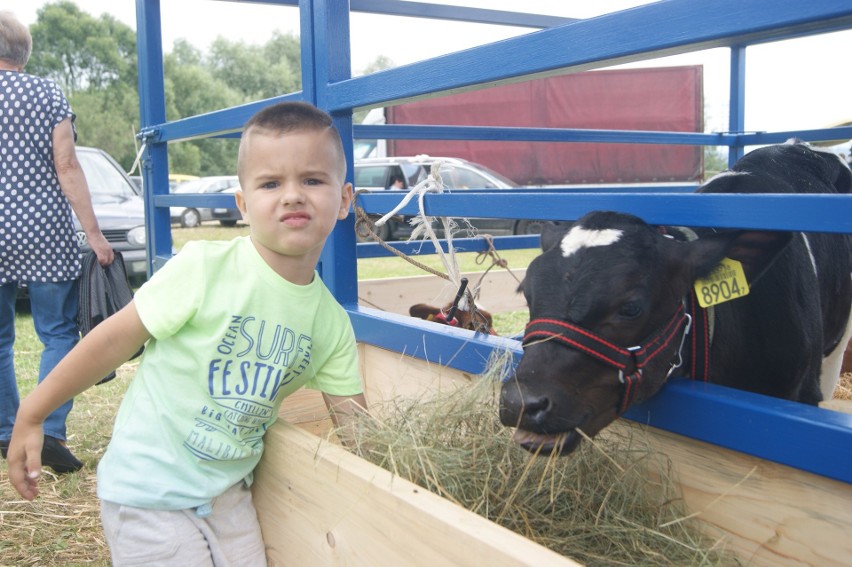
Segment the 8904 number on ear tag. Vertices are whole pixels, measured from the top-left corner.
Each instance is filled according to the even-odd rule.
[[[743,297],[749,293],[749,287],[742,266],[741,262],[725,257],[716,268],[705,278],[696,280],[694,287],[699,304],[704,308]]]

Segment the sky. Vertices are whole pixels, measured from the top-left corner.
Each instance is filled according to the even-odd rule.
[[[747,53],[746,130],[773,131],[827,127],[852,120],[852,106],[849,102],[852,80],[848,62],[852,56],[852,34],[851,30],[842,32],[749,47]],[[381,54],[401,65],[526,33],[532,30],[521,28],[353,13],[351,17],[351,47],[353,74],[359,74]],[[299,34],[298,9],[293,7],[231,2],[220,0],[161,0],[164,51],[169,52],[176,39],[184,39],[204,51],[217,36],[253,44],[264,44],[275,30]],[[716,49],[646,62],[641,65],[704,65],[706,119],[708,132],[727,130],[728,66],[729,51],[725,49]],[[527,0],[523,4],[530,12],[566,17],[585,18],[645,3],[638,0],[598,0],[591,2],[556,0]],[[74,0],[80,9],[94,16],[109,13],[135,29],[135,0]],[[2,9],[11,10],[25,25],[35,23],[37,10],[49,0],[3,0]],[[441,0],[436,3],[514,11],[518,9],[518,0]]]

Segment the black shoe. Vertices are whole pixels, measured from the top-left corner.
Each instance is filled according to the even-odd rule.
[[[76,458],[64,444],[54,437],[48,436],[44,436],[44,442],[41,456],[42,466],[47,466],[53,469],[56,473],[61,474],[78,471],[83,467],[83,463]],[[6,460],[9,444],[9,440],[0,440],[0,455]]]
[[[78,471],[83,467],[83,463],[75,457],[67,447],[59,440],[53,437],[45,435],[41,456],[42,466],[47,466],[51,468],[58,474],[63,474]]]

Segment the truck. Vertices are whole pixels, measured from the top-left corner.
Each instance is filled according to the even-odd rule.
[[[373,109],[364,120],[364,124],[486,126],[680,132],[704,132],[703,66],[693,65],[592,71],[537,79]],[[389,139],[385,140],[356,140],[356,157],[392,157],[426,155],[460,158],[486,166],[525,186],[556,186],[594,184],[700,182],[704,174],[703,152],[701,146],[620,143],[438,140]]]

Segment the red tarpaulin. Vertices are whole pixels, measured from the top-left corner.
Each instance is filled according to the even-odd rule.
[[[419,101],[386,108],[387,124],[421,124],[695,132],[703,132],[702,66],[688,66],[583,72]],[[427,155],[462,158],[485,165],[524,185],[592,183],[699,181],[703,171],[702,147],[676,145],[428,140],[388,140],[388,154],[394,156]]]

